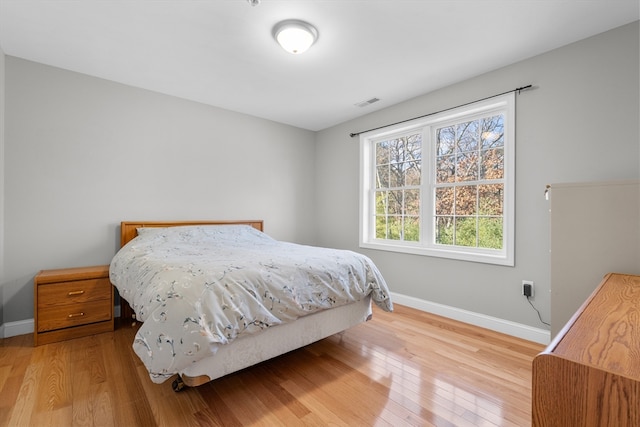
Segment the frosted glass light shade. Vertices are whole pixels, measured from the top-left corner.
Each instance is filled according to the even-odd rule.
[[[318,34],[317,30],[311,25],[303,21],[295,20],[287,20],[279,23],[274,27],[273,36],[282,47],[286,51],[293,54],[300,54],[306,51],[317,40]]]

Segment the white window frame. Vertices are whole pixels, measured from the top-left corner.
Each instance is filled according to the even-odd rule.
[[[360,247],[364,248],[406,253],[507,266],[514,266],[515,224],[515,92],[499,96],[378,130],[360,134]],[[501,250],[435,244],[433,236],[435,232],[433,219],[434,181],[435,174],[433,170],[435,150],[434,145],[435,129],[453,123],[465,121],[494,113],[504,114],[504,168],[503,233],[503,246]],[[420,132],[422,132],[422,163],[421,202],[421,234],[419,242],[375,239],[375,165],[374,150],[375,142],[391,138],[395,135]]]

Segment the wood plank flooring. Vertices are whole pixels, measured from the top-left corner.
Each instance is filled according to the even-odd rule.
[[[371,321],[301,349],[198,387],[174,393],[169,380],[159,386],[150,381],[144,367],[130,348],[136,329],[125,325],[114,332],[34,347],[32,334],[0,340],[0,426],[339,426],[530,426],[531,366],[533,358],[544,346],[397,305],[392,314],[376,309]]]

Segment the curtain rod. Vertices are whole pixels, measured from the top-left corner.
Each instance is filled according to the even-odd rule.
[[[523,91],[532,88],[531,84],[521,87],[498,94],[489,96],[484,98],[469,102],[453,107],[448,108],[438,111],[419,116],[404,120],[370,129],[358,132],[350,133],[350,137],[358,136],[363,133],[381,129],[403,123],[437,114],[451,110],[457,108],[465,106],[503,95],[513,92],[518,92],[518,94]]]

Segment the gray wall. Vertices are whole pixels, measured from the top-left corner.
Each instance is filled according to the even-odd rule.
[[[535,305],[540,309],[543,319],[549,320],[550,255],[548,202],[543,197],[545,185],[551,183],[635,179],[639,177],[639,41],[638,22],[631,24],[385,109],[320,132],[317,136],[317,216],[320,233],[318,244],[358,250],[359,139],[349,137],[349,133],[368,129],[436,111],[529,84],[535,85],[535,89],[517,96],[516,121],[516,267],[504,267],[363,249],[377,264],[394,292],[539,328],[545,328],[520,292],[522,279],[535,281]]]
[[[267,231],[276,238],[310,244],[314,239],[314,133],[309,131],[187,101],[7,56],[6,61],[5,208],[5,239],[4,322],[33,318],[33,277],[40,269],[59,268],[109,263],[119,244],[119,224],[121,220],[222,219],[263,219]]]

